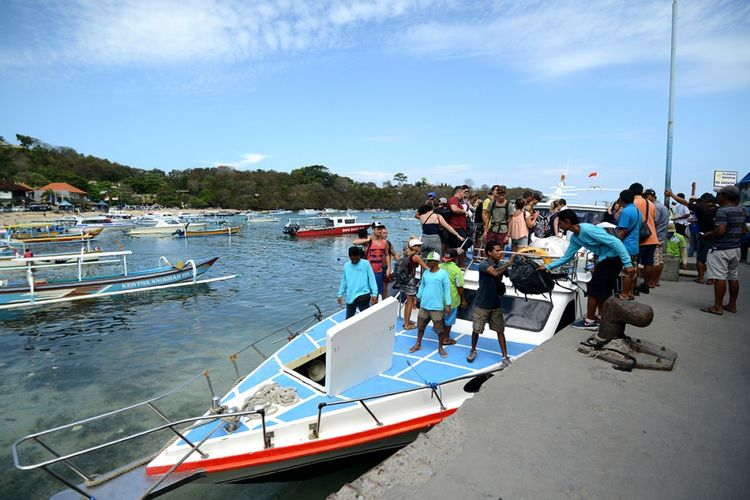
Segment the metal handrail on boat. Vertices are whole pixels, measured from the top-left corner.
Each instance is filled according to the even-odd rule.
[[[130,441],[161,431],[169,429],[176,435],[174,439],[182,439],[189,447],[187,453],[148,490],[147,495],[154,490],[176,470],[192,453],[197,452],[204,458],[209,457],[199,447],[224,425],[224,420],[253,415],[261,415],[263,448],[268,448],[270,444],[266,423],[266,412],[264,408],[242,411],[235,409],[222,413],[227,409],[217,406],[218,397],[214,395],[208,372],[204,371],[162,394],[141,402],[71,423],[22,437],[13,443],[12,452],[15,467],[20,470],[34,470],[40,468],[68,487],[87,497],[90,497],[78,487],[49,468],[49,466],[63,462],[68,468],[85,481],[87,485],[95,485],[104,482],[91,474],[87,474],[71,462],[72,459],[103,449]],[[41,439],[42,437],[78,426],[124,413],[142,407],[148,407],[166,422],[161,425],[120,438],[67,454],[61,455]],[[205,377],[212,395],[212,414],[175,420],[171,420],[154,405],[154,403],[186,387],[201,376]],[[31,439],[54,456],[54,458],[30,464],[22,464],[20,460],[20,446]],[[208,424],[215,421],[220,422],[197,443],[191,442],[184,433],[176,428],[188,424]],[[116,476],[107,473],[106,481]],[[145,459],[151,460],[154,454]]]
[[[378,426],[382,426],[383,424],[366,404],[365,401],[367,401],[429,389],[438,401],[442,412],[446,410],[438,391],[441,386],[463,380],[473,379],[478,376],[492,374],[503,370],[505,368],[498,368],[478,374],[466,375],[435,383],[428,383],[428,385],[397,391],[359,398],[330,402],[322,402],[318,404],[317,422],[311,429],[311,439],[318,439],[320,435],[320,431],[322,416],[322,411],[325,407],[356,403],[360,403],[374,420]]]

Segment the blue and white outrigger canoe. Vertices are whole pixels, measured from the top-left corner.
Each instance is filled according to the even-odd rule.
[[[127,256],[133,253],[129,251],[117,251],[96,253],[97,260],[92,262],[88,253],[56,254],[54,259],[62,263],[49,263],[50,256],[41,256],[15,259],[16,264],[25,266],[26,278],[24,282],[14,283],[0,280],[0,310],[44,305],[53,303],[73,301],[190,285],[229,279],[235,276],[227,276],[204,280],[197,279],[208,270],[219,257],[215,257],[197,262],[189,260],[184,264],[172,265],[166,258],[161,257],[157,268],[129,272],[127,265]],[[72,279],[48,280],[39,279],[37,275],[39,269],[73,267],[77,270],[77,277]],[[85,265],[99,265],[105,263],[119,263],[122,267],[121,273],[102,276],[85,276],[83,270]]]
[[[21,438],[12,446],[16,468],[24,470],[43,468],[71,488],[60,494],[61,499],[80,494],[105,498],[112,494],[149,497],[156,496],[191,481],[219,483],[269,480],[289,471],[370,452],[401,447],[455,412],[491,375],[503,368],[496,333],[487,329],[479,336],[477,359],[471,364],[466,359],[471,343],[471,307],[461,313],[450,335],[457,343],[446,347],[447,359],[438,354],[436,333],[428,326],[420,351],[408,352],[416,339],[416,330],[404,330],[397,299],[388,298],[347,320],[342,310],[302,331],[245,377],[241,377],[235,361],[237,353],[231,356],[239,381],[222,397],[214,397],[208,411],[198,412],[186,418],[170,419],[156,406],[164,398],[174,396],[183,386],[141,403]],[[513,359],[525,355],[570,321],[580,294],[576,287],[556,287],[550,297],[522,297],[511,288],[503,300],[508,352]],[[42,443],[53,434],[65,434],[103,420],[142,410],[147,406],[167,423],[127,436],[113,435],[110,441],[103,435],[100,444],[68,453],[42,444],[49,454],[49,459],[33,463],[20,459],[27,447]],[[157,453],[98,477],[77,467],[74,472],[86,482],[77,485],[51,467],[71,466],[78,457],[109,447],[146,438],[157,432],[172,432],[177,435]],[[476,290],[467,290],[470,304]]]

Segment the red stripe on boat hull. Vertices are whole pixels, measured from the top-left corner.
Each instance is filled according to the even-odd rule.
[[[456,408],[394,424],[388,425],[349,435],[326,439],[314,440],[304,444],[261,450],[253,453],[184,463],[175,470],[178,472],[200,469],[209,474],[267,464],[277,462],[281,462],[352,447],[402,434],[432,427],[455,412]],[[146,467],[146,475],[157,475],[166,473],[174,464],[160,466]]]

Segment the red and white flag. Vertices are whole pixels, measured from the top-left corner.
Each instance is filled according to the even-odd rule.
[[[597,177],[597,172],[592,172],[588,174],[589,179],[590,178]]]

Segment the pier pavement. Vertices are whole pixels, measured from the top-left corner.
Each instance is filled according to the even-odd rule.
[[[678,358],[673,371],[635,370],[629,373],[617,371],[603,361],[588,358],[576,351],[578,343],[589,336],[589,332],[566,328],[549,341],[512,364],[510,368],[484,384],[482,390],[451,417],[330,497],[337,500],[380,498],[387,499],[456,498],[481,499],[604,498],[746,498],[750,487],[750,337],[750,266],[741,263],[739,313],[719,316],[699,311],[713,302],[713,288],[682,277],[680,282],[668,282],[637,300],[654,307],[654,323],[643,329],[628,327],[626,334],[656,342],[676,351]]]

